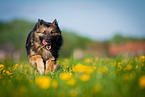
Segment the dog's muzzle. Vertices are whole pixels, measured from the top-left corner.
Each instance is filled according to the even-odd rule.
[[[51,40],[47,41],[45,41],[44,38],[42,42],[46,49],[49,50],[51,49]]]

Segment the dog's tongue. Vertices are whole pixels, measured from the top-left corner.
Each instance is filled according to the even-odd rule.
[[[44,40],[41,42],[45,45],[49,44]]]

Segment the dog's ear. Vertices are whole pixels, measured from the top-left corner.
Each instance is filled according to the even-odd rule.
[[[43,24],[43,20],[38,19],[37,28],[41,27],[39,26]]]
[[[58,26],[57,20],[55,19],[52,23],[52,25],[54,25]]]

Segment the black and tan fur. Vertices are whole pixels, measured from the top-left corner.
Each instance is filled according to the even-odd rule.
[[[29,62],[33,68],[34,66],[35,70],[38,70],[42,75],[45,71],[45,73],[52,71],[54,72],[58,67],[58,65],[56,65],[56,61],[58,57],[58,53],[61,46],[63,42],[63,40],[62,36],[61,31],[58,26],[56,19],[51,23],[43,21],[43,20],[38,19],[38,21],[31,32],[29,34],[27,38],[26,45],[26,49],[29,61]],[[44,42],[46,43],[48,44],[44,44]]]

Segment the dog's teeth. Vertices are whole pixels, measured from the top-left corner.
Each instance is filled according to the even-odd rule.
[[[51,49],[51,46],[46,46],[46,49],[49,50]]]

